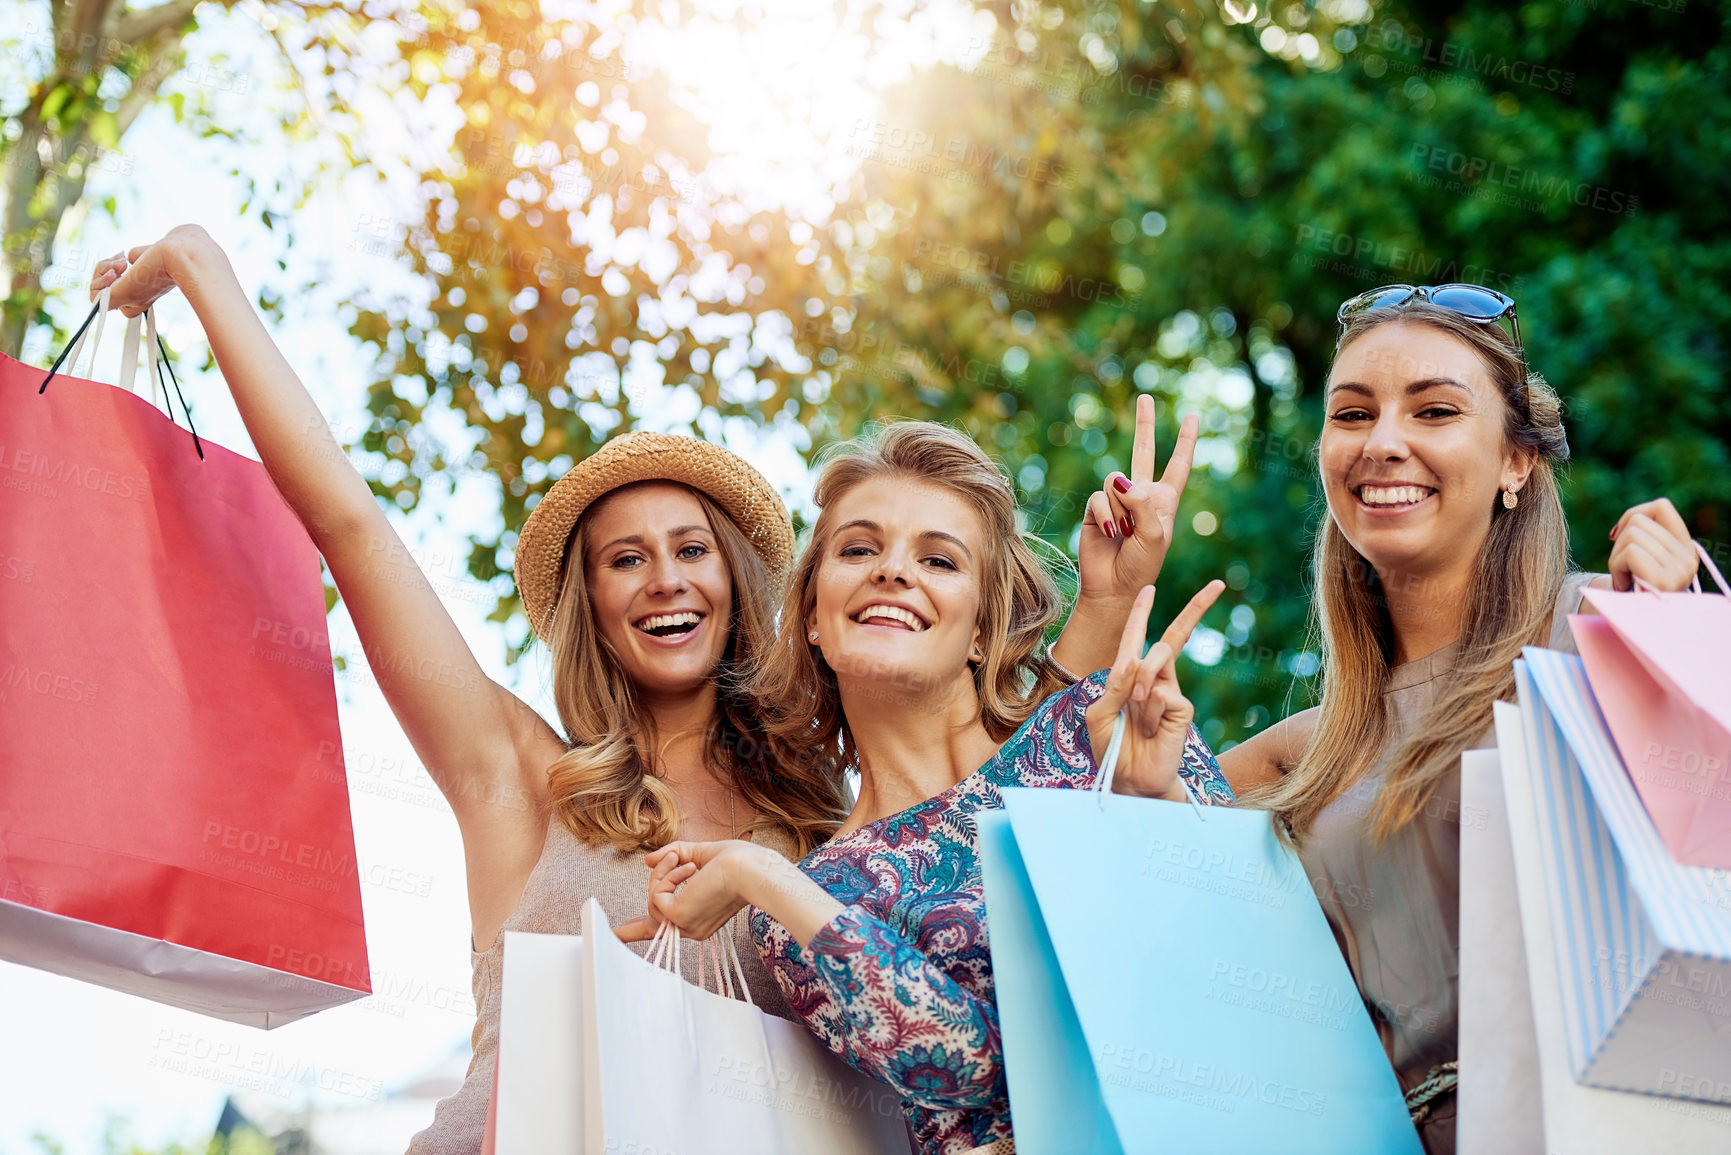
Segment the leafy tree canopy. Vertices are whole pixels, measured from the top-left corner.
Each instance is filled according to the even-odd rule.
[[[1731,409],[1724,394],[1731,116],[1726,0],[1543,0],[1255,2],[1251,0],[865,1],[814,9],[690,0],[339,9],[347,19],[389,18],[396,58],[366,80],[409,108],[456,110],[448,154],[421,168],[417,218],[384,238],[424,277],[425,295],[405,302],[361,293],[352,332],[379,353],[362,450],[377,494],[406,510],[465,470],[497,480],[502,518],[474,539],[470,570],[502,592],[496,618],[527,637],[506,580],[516,525],[562,471],[617,431],[640,423],[716,436],[749,427],[783,429],[810,453],[886,414],[956,421],[981,440],[1016,478],[1033,531],[1071,546],[1088,492],[1127,461],[1134,394],[1155,394],[1168,447],[1181,412],[1199,412],[1205,433],[1158,613],[1215,575],[1231,587],[1188,676],[1213,741],[1236,740],[1306,700],[1316,657],[1307,633],[1308,544],[1320,511],[1312,456],[1338,301],[1379,283],[1477,281],[1515,296],[1530,360],[1563,394],[1575,460],[1563,477],[1577,565],[1604,567],[1609,524],[1632,502],[1667,494],[1720,562],[1731,561]],[[895,74],[879,108],[823,120],[851,77]],[[717,76],[787,94],[784,107],[743,114]],[[328,48],[324,75],[340,81],[353,62]],[[834,86],[791,83],[812,68],[834,73]],[[751,39],[776,21],[782,42]]]

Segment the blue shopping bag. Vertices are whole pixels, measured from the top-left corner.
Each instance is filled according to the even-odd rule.
[[[1208,808],[1078,790],[1005,789],[1005,811],[978,815],[982,865],[1013,1126],[1019,1155],[1264,1154],[1417,1155],[1422,1150],[1400,1088],[1298,858],[1276,839],[1266,812]]]

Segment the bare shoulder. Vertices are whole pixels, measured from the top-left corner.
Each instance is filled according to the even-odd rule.
[[[1315,729],[1318,709],[1313,707],[1292,715],[1268,727],[1244,742],[1218,755],[1218,761],[1236,795],[1276,781],[1295,766],[1309,744]]]

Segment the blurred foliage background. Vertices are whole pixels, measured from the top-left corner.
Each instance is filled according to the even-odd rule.
[[[1603,568],[1609,527],[1628,504],[1667,494],[1718,561],[1731,561],[1731,412],[1722,370],[1731,323],[1731,3],[1703,0],[1520,2],[1162,0],[778,3],[507,0],[485,5],[256,5],[317,87],[318,131],[359,140],[358,89],[385,93],[394,108],[452,108],[454,129],[419,172],[416,216],[367,226],[364,241],[413,265],[426,291],[412,300],[356,291],[352,334],[377,352],[368,428],[355,444],[378,495],[406,511],[462,473],[496,479],[503,518],[473,540],[469,571],[484,582],[508,573],[515,526],[561,472],[615,432],[642,423],[727,438],[753,426],[785,432],[809,455],[884,415],[934,418],[966,427],[1015,477],[1033,530],[1070,550],[1088,492],[1127,461],[1135,394],[1156,395],[1165,450],[1183,413],[1199,412],[1205,433],[1160,595],[1163,614],[1214,575],[1230,585],[1187,674],[1211,741],[1235,741],[1310,700],[1316,660],[1308,641],[1308,551],[1319,510],[1312,457],[1338,301],[1381,283],[1479,282],[1515,297],[1530,361],[1564,396],[1574,461],[1564,480],[1577,566]],[[37,279],[77,172],[125,129],[112,118],[198,19],[189,3],[143,59],[127,45],[79,61],[69,46],[27,76],[5,118],[7,334],[49,321]],[[95,0],[61,0],[52,18],[119,22],[139,14]],[[513,595],[502,592],[495,618],[526,639]],[[362,69],[356,41],[389,46]]]

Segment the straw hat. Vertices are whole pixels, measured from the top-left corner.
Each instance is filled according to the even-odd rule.
[[[788,512],[774,489],[750,464],[724,448],[690,437],[638,431],[612,438],[596,452],[567,471],[532,510],[519,535],[514,560],[515,580],[532,628],[543,641],[550,642],[554,607],[562,567],[572,531],[584,510],[609,491],[644,480],[682,483],[720,504],[754,546],[779,584],[791,569],[794,540]]]

